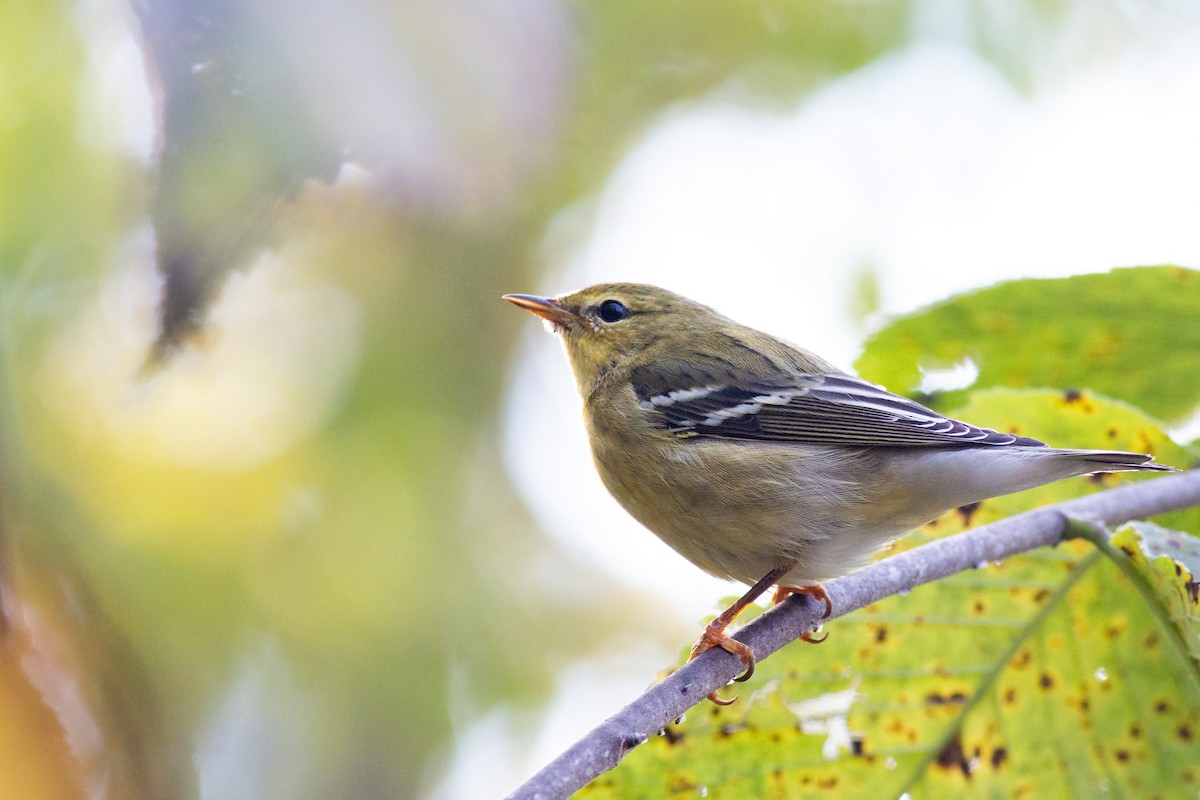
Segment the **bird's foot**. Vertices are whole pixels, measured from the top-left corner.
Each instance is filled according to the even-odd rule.
[[[832,611],[832,600],[823,586],[818,583],[800,587],[793,587],[777,586],[772,597],[772,604],[776,605],[782,602],[795,593],[809,596],[824,603],[825,607],[822,618],[828,618]]]
[[[794,594],[802,594],[810,596],[817,600],[824,602],[825,608],[822,618],[828,618],[832,611],[832,601],[822,584],[813,584],[805,587],[791,587],[777,586],[772,597],[773,606],[779,604]],[[827,632],[817,637],[814,630],[797,637],[801,640],[811,644],[819,644],[828,638]]]
[[[748,680],[754,673],[755,656],[751,647],[726,635],[725,630],[745,607],[755,600],[781,577],[788,572],[791,566],[786,565],[774,568],[765,575],[734,603],[707,625],[702,635],[693,646],[688,661],[694,660],[702,653],[714,647],[719,647],[740,657],[746,668],[742,675],[734,679],[740,682]],[[715,690],[707,698],[716,704],[724,706],[732,704],[737,699],[736,695],[728,701],[720,699]]]
[[[722,624],[719,618],[707,626],[701,636],[692,647],[688,661],[693,660],[707,650],[718,647],[738,656],[746,667],[745,672],[734,680],[740,682],[748,680],[754,674],[755,658],[752,647],[736,640],[723,632],[728,623]],[[710,701],[719,706],[728,706],[736,701],[737,696],[725,700],[719,697],[716,690],[707,696]]]

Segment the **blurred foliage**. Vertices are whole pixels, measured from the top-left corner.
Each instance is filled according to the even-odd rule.
[[[1167,421],[1176,422],[1200,407],[1200,326],[1194,324],[1200,301],[1200,272],[1173,266],[1118,269],[1104,274],[1083,275],[1054,280],[1020,280],[954,298],[898,320],[871,338],[856,366],[862,375],[897,390],[910,391],[919,386],[921,370],[943,369],[969,358],[980,371],[971,389],[995,386],[1085,387],[1133,404]],[[945,393],[933,398],[942,409],[961,403],[967,389]]]
[[[659,797],[669,795],[720,797],[896,797],[907,791],[919,797],[1002,796],[1175,796],[1187,793],[1200,777],[1195,759],[1200,722],[1200,671],[1167,627],[1195,612],[1191,574],[1183,571],[1200,539],[1173,531],[1175,559],[1163,564],[1160,529],[1143,525],[1122,530],[1113,543],[1126,548],[1145,536],[1139,568],[1153,570],[1166,608],[1139,600],[1138,589],[1088,542],[1072,541],[947,578],[881,601],[829,624],[829,639],[817,649],[797,643],[760,664],[738,703],[725,709],[704,703],[580,792],[581,797]],[[997,388],[976,390],[952,416],[1068,446],[1152,451],[1165,463],[1188,463],[1195,455],[1170,440],[1152,419],[1126,405],[1086,393]],[[1142,478],[1110,474],[1060,482],[951,511],[893,546],[892,553],[1039,506]],[[1169,515],[1173,525],[1200,532],[1200,507]]]
[[[91,736],[92,748],[64,748],[47,726],[40,760],[14,756],[2,765],[10,781],[58,780],[79,788],[105,764],[117,764],[111,797],[211,795],[227,782],[257,796],[395,796],[415,793],[458,719],[496,703],[542,698],[566,655],[621,629],[660,630],[655,614],[620,614],[625,598],[559,554],[552,571],[590,601],[562,603],[538,579],[537,553],[551,553],[505,482],[492,430],[511,336],[522,322],[496,296],[533,283],[540,237],[553,213],[595,191],[633,137],[667,105],[746,79],[738,94],[788,99],[899,44],[908,3],[872,10],[855,3],[729,7],[724,4],[538,3],[520,10],[475,6],[446,17],[421,4],[280,5],[196,0],[112,6],[36,0],[13,8],[0,32],[0,368],[0,515],[6,600],[11,633],[4,692],[41,700],[71,743]],[[124,141],[119,102],[122,35],[139,50],[158,100],[157,162],[147,167]],[[196,335],[166,337],[175,353],[155,370],[141,370],[157,332],[155,260],[168,280],[165,322]],[[374,179],[327,184],[343,157],[375,173]],[[77,685],[77,707],[66,708],[46,689],[47,681]]]
[[[95,198],[111,196],[114,181],[120,181],[121,160],[113,155],[93,152],[79,142],[79,94],[84,55],[68,9],[56,2],[21,3],[6,13],[6,23],[0,31],[0,73],[5,81],[0,97],[0,218],[0,273],[5,280],[3,321],[10,335],[19,320],[13,317],[53,312],[45,288],[51,279],[59,289],[65,279],[88,273],[87,264],[107,253],[120,230],[122,203],[98,204]],[[13,286],[29,280],[34,307],[17,304],[12,296]]]
[[[278,198],[288,198],[310,177],[328,181],[334,176],[348,141],[321,141],[311,103],[289,72],[280,36],[272,35],[267,18],[239,0],[144,0],[134,5],[140,21],[147,54],[161,87],[163,149],[161,153],[153,209],[158,261],[166,280],[161,308],[160,350],[174,348],[203,322],[203,314],[223,276],[266,240],[272,221],[271,208]]]
[[[647,4],[629,0],[614,2],[572,2],[584,40],[579,103],[563,141],[570,151],[567,194],[590,193],[651,117],[673,102],[721,90],[747,102],[783,103],[833,77],[850,71],[906,42],[905,24],[913,8],[909,1],[869,5],[851,2],[816,4],[771,1],[762,3],[689,2],[684,0]]]

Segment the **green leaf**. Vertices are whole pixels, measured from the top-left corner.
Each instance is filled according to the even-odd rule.
[[[861,375],[902,393],[917,389],[923,370],[945,369],[968,359],[979,368],[974,389],[998,386],[1086,388],[1132,403],[1163,419],[1177,422],[1200,405],[1200,325],[1195,324],[1200,302],[1200,272],[1173,266],[1116,269],[1107,273],[1056,279],[1033,279],[1008,282],[951,299],[895,321],[871,338],[856,365]],[[935,399],[940,409],[964,402],[965,390],[955,390]]]
[[[921,586],[829,623],[829,640],[815,647],[798,642],[762,662],[737,703],[727,709],[704,704],[690,711],[684,720],[630,754],[619,768],[591,782],[580,798],[698,796],[713,798],[826,796],[843,798],[984,796],[1113,797],[1184,796],[1200,782],[1200,690],[1196,673],[1126,576],[1085,541],[1072,541]],[[1152,450],[1167,462],[1191,457],[1143,415],[1125,405],[1094,396],[998,389],[977,393],[954,415],[1003,430],[1015,429],[1060,445]],[[1045,503],[1063,500],[1134,478],[1108,475],[1064,481],[950,512],[893,547],[898,550]],[[1200,528],[1195,511],[1186,519]]]
[[[1112,535],[1110,543],[1125,553],[1134,567],[1146,580],[1172,622],[1178,629],[1192,658],[1200,662],[1200,584],[1196,581],[1200,572],[1200,538],[1146,522],[1133,522],[1124,526]]]

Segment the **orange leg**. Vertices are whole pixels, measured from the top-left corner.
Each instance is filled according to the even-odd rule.
[[[777,586],[772,598],[772,602],[775,606],[794,594],[804,594],[824,602],[825,608],[822,618],[828,618],[832,611],[832,604],[831,599],[822,585],[818,583],[802,587],[789,587]],[[810,643],[819,644],[827,638],[828,633],[816,638],[811,631],[799,636],[800,640]]]
[[[740,657],[746,668],[744,674],[734,680],[741,682],[749,679],[754,671],[755,657],[751,647],[728,636],[723,632],[745,608],[760,596],[781,577],[789,571],[790,566],[776,568],[770,571],[733,604],[711,622],[691,649],[689,661],[693,660],[704,652],[714,647],[719,647]],[[727,701],[720,698],[715,690],[707,698],[718,705],[730,705],[736,700],[736,696]]]

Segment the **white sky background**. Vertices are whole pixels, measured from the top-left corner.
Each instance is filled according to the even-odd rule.
[[[620,163],[594,205],[565,212],[547,234],[547,257],[563,265],[541,285],[519,290],[556,294],[599,281],[632,280],[659,284],[701,300],[740,321],[795,341],[849,369],[867,333],[849,312],[854,287],[868,264],[877,269],[883,316],[905,313],[956,293],[1005,279],[1095,272],[1122,265],[1173,263],[1200,268],[1200,54],[1194,17],[1187,26],[1158,18],[1154,37],[1118,37],[1088,66],[1046,70],[1031,92],[1020,94],[987,62],[952,44],[919,44],[829,84],[786,114],[711,100],[669,110]],[[507,460],[513,478],[544,528],[569,552],[619,582],[656,595],[692,625],[738,586],[707,577],[636,523],[606,494],[590,462],[569,367],[555,339],[533,324],[514,367],[506,424]],[[558,697],[535,741],[510,719],[504,735],[487,736],[493,748],[486,763],[512,775],[506,782],[494,770],[453,770],[441,794],[466,797],[482,790],[514,785],[631,698],[685,641],[664,650],[629,648],[618,675],[598,668],[583,687]],[[506,726],[495,714],[486,721],[493,734]],[[459,750],[459,764],[475,762],[469,750]]]

